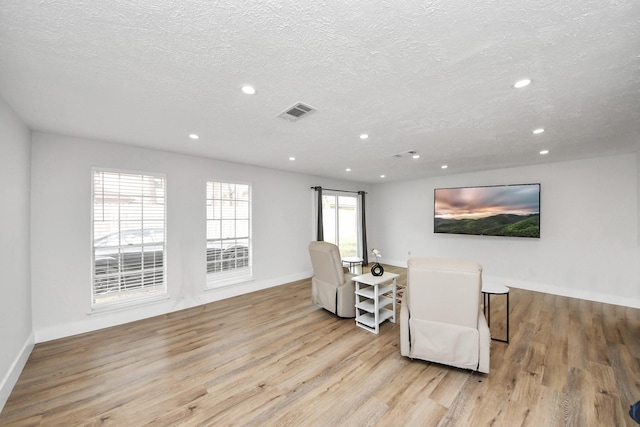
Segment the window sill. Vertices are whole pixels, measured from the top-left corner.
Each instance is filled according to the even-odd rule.
[[[254,280],[253,276],[244,276],[240,277],[230,278],[222,280],[214,280],[208,279],[206,285],[205,291],[215,290],[232,286],[239,285],[251,282]]]
[[[167,293],[160,295],[151,297],[134,299],[128,301],[102,304],[97,306],[92,306],[88,313],[89,315],[100,314],[110,312],[114,312],[157,303],[171,299]]]

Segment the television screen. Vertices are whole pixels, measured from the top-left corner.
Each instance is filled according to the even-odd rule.
[[[443,188],[434,190],[434,232],[439,233],[540,238],[540,184],[520,184],[518,185],[507,185],[457,188]]]

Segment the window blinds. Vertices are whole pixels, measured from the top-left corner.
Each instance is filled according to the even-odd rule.
[[[247,281],[252,278],[252,264],[251,251],[252,247],[251,234],[251,185],[217,182],[207,182],[206,191],[206,233],[207,245],[206,249],[207,267],[207,287],[214,287]]]
[[[117,171],[93,170],[93,276],[92,305],[116,304],[124,301],[152,297],[166,293],[165,268],[165,176],[121,172]]]

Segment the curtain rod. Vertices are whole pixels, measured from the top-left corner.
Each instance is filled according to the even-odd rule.
[[[334,189],[324,188],[320,186],[312,186],[311,189],[313,189],[317,191],[319,189],[330,191],[340,192],[349,193],[361,194],[360,193],[368,194],[367,192],[363,191],[356,191],[346,190]]]

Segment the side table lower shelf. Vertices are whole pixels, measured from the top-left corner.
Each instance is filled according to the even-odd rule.
[[[356,323],[361,327],[365,329],[375,333],[376,325],[376,321],[374,313],[365,313],[356,317]],[[389,309],[384,308],[379,310],[379,317],[378,322],[381,323],[386,320],[391,319],[394,315],[393,311]]]

